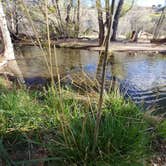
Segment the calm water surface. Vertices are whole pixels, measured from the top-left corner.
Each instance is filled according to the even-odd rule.
[[[138,53],[114,53],[114,55],[108,59],[106,78],[108,81],[115,77],[117,81],[118,80],[121,92],[126,96],[124,97],[129,97],[135,102],[139,104],[143,104],[147,107],[156,107],[158,112],[166,113],[166,55]],[[56,49],[56,56],[53,50],[53,56],[56,57],[57,61],[53,58],[52,60],[52,67],[55,76],[56,74],[57,65],[60,74],[69,78],[72,77],[72,74],[77,74],[81,77],[83,76],[79,73],[84,72],[92,78],[99,79],[101,78],[101,66],[103,62],[103,58],[96,52],[84,50],[74,50],[64,48],[66,49]],[[17,63],[23,75],[26,80],[27,84],[35,84],[42,83],[43,80],[40,78],[46,78],[51,77],[41,51],[38,47],[32,46],[25,46],[20,48],[16,48],[17,59]]]

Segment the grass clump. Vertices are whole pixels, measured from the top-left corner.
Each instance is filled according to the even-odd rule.
[[[10,131],[11,130],[18,130],[22,128],[29,129],[33,128],[38,127],[41,120],[41,113],[43,109],[40,106],[39,108],[39,104],[32,98],[31,97],[29,93],[23,90],[13,90],[12,92],[8,93],[2,93],[0,96],[0,110],[1,117],[0,115],[1,121],[6,122],[0,124],[4,125],[5,129]],[[3,127],[0,128],[3,129]]]
[[[148,126],[144,120],[143,121],[143,116],[135,105],[127,103],[121,98],[117,99],[115,104],[113,101],[112,105],[117,105],[118,104],[122,106],[112,108],[106,104],[103,112],[101,121],[100,126],[97,147],[95,153],[92,153],[93,141],[94,134],[95,120],[91,113],[87,112],[81,116],[73,117],[71,116],[65,127],[65,133],[66,138],[65,140],[62,132],[58,132],[56,143],[50,141],[49,143],[50,151],[56,156],[63,157],[65,160],[60,164],[64,165],[68,163],[78,165],[134,165],[138,165],[142,164],[147,154],[148,150],[148,143],[149,139],[146,130]],[[116,96],[112,96],[109,98],[113,98]]]
[[[157,130],[158,136],[159,136],[164,139],[165,139],[166,142],[166,120],[163,121],[159,124],[157,126]]]
[[[35,92],[22,88],[19,89],[8,90],[0,92],[0,137],[1,141],[0,150],[1,155],[0,159],[9,165],[20,165],[24,164],[27,165],[36,164],[41,162],[47,165],[84,165],[116,165],[114,166],[144,165],[145,160],[149,153],[150,135],[148,131],[149,126],[138,107],[119,96],[114,94],[105,96],[104,101],[102,117],[101,119],[97,144],[95,151],[93,153],[92,150],[94,139],[94,130],[96,122],[95,114],[97,110],[95,104],[91,103],[90,105],[77,99],[72,96],[65,98],[66,92],[63,90],[60,98],[56,89],[49,88],[40,92]]]

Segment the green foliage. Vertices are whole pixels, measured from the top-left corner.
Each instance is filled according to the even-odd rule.
[[[5,89],[5,80],[4,79],[0,77],[0,90],[4,89],[3,90]]]
[[[129,0],[125,1],[121,12],[120,17],[122,17],[131,10],[134,4],[134,0]]]
[[[128,39],[128,41],[131,37],[131,32],[127,32],[129,33],[126,33],[126,39]]]
[[[80,100],[74,99],[74,96],[69,96],[70,93],[75,94],[69,89],[65,90],[61,88],[61,94],[56,88],[51,87],[42,91],[31,91],[24,88],[13,88],[13,90],[9,90],[1,85],[0,102],[0,159],[4,160],[9,165],[19,165],[23,164],[28,165],[35,163],[43,162],[51,166],[56,164],[63,165],[114,165],[125,166],[142,165],[150,151],[150,144],[154,138],[148,130],[149,126],[148,122],[144,119],[144,115],[137,106],[129,101],[125,101],[121,95],[113,94],[105,95],[97,145],[95,150],[92,154],[93,143],[94,139],[95,115],[97,111],[95,104],[91,103],[91,106]],[[47,156],[40,158],[34,158],[29,160],[25,152],[34,153],[39,153],[37,149],[45,149]],[[165,133],[166,125],[165,121],[156,127],[156,135],[165,138]],[[15,152],[20,152],[23,156],[17,159]],[[14,159],[13,157],[13,152],[16,156]],[[1,79],[2,85],[5,84]]]
[[[157,127],[157,132],[159,136],[165,139],[166,142],[166,120],[162,121]]]
[[[148,152],[149,134],[146,130],[148,126],[139,109],[132,103],[124,100],[123,97],[114,94],[105,96],[103,111],[100,126],[97,147],[94,153],[92,153],[93,142],[94,138],[95,117],[96,107],[92,102],[91,107],[87,104],[74,98],[73,96],[67,97],[67,92],[64,90],[61,91],[61,98],[59,95],[59,90],[52,88],[45,89],[41,92],[35,92],[20,88],[9,91],[7,89],[0,94],[0,134],[1,138],[0,151],[4,152],[1,158],[7,162],[5,163],[24,164],[35,163],[42,161],[49,165],[53,165],[57,164],[62,165],[112,165],[118,166],[141,165]],[[29,148],[29,144],[35,148],[31,150],[44,148],[47,152],[47,156],[40,159],[29,160],[25,157],[17,161],[11,157],[11,149],[15,152],[19,151],[23,154],[26,154],[26,151],[31,151]]]
[[[1,93],[0,98],[0,122],[4,122],[2,123],[0,123],[1,127],[0,126],[0,131],[4,130],[4,129],[8,131],[9,130],[18,130],[22,128],[23,129],[29,129],[39,127],[40,125],[42,114],[44,114],[44,109],[38,106],[40,105],[34,100],[31,97],[29,93],[23,90],[15,90],[10,93]]]
[[[141,164],[146,153],[148,142],[148,135],[145,131],[147,127],[146,123],[143,119],[143,117],[138,108],[134,105],[128,102],[126,102],[121,98],[113,98],[116,96],[111,96],[105,105],[104,113],[102,114],[102,118],[100,126],[99,133],[97,148],[94,155],[92,152],[95,122],[95,120],[91,113],[89,112],[83,115],[71,116],[65,127],[65,134],[61,131],[59,132],[56,141],[56,145],[54,142],[49,142],[50,151],[56,156],[61,157],[66,159],[60,164],[64,165],[68,163],[78,165],[111,165],[109,164],[118,165],[139,165]],[[111,101],[111,105],[109,104]]]

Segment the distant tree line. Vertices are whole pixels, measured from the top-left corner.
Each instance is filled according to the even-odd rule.
[[[2,2],[5,10],[6,16],[8,23],[8,27],[11,34],[13,40],[20,38],[21,33],[29,33],[33,31],[28,22],[31,20],[33,23],[37,32],[39,33],[39,37],[44,39],[47,35],[46,17],[46,7],[48,10],[48,15],[49,27],[51,39],[68,38],[78,38],[84,34],[90,31],[97,32],[98,36],[99,45],[104,44],[104,40],[106,36],[106,32],[108,29],[108,24],[110,16],[111,10],[113,10],[112,15],[112,22],[111,29],[110,40],[113,41],[117,40],[117,38],[119,23],[120,18],[126,16],[128,12],[132,9],[134,5],[136,0],[115,0],[114,6],[112,6],[112,0],[89,0],[85,1],[81,0],[48,0],[47,6],[44,0],[15,0],[13,1],[7,0]],[[94,27],[88,27],[83,32],[82,20],[85,19],[97,22],[98,19],[98,28]],[[132,26],[130,31],[130,35],[135,31],[139,30],[139,28],[135,28],[140,18],[137,19],[137,15],[134,14],[130,21]],[[84,18],[88,16],[83,12],[86,8],[90,13],[90,1],[93,5],[93,10],[97,12],[95,16],[93,12],[93,18]],[[143,22],[137,27],[145,26]],[[121,30],[123,25],[120,23],[120,28]],[[123,29],[126,29],[127,25],[124,25]],[[30,17],[27,17],[27,12],[28,12]],[[26,13],[25,8],[27,8]],[[98,29],[98,32],[95,30]]]

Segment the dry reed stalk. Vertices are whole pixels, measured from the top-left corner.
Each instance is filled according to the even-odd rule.
[[[106,66],[108,54],[109,41],[112,27],[112,19],[114,11],[114,8],[115,0],[112,0],[111,8],[111,12],[110,9],[107,9],[110,11],[105,11],[108,12],[109,12],[109,20],[107,32],[105,39],[103,43],[104,47],[105,45],[104,60],[102,68],[102,75],[101,84],[100,95],[98,105],[98,110],[96,116],[96,122],[94,132],[94,142],[92,150],[92,154],[96,153],[95,152],[96,146],[97,146],[98,136],[100,124],[102,112],[103,98],[104,92],[105,78],[106,70]]]

